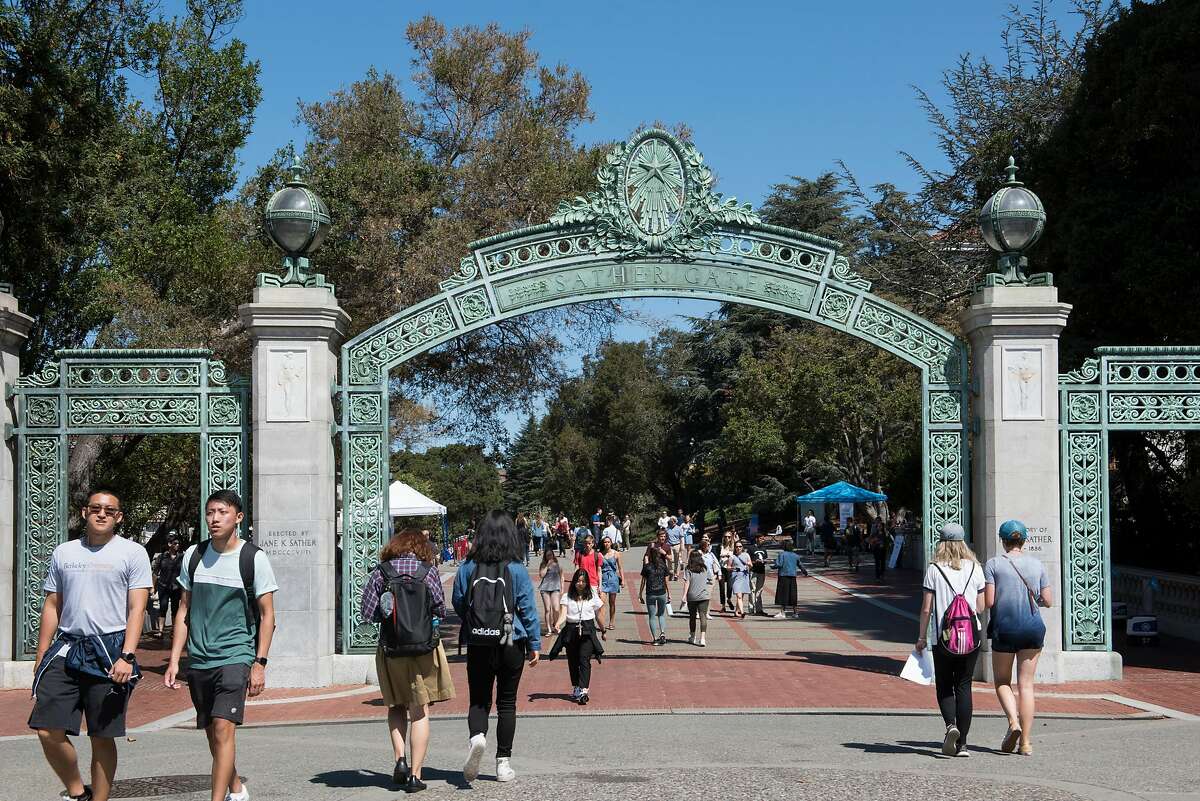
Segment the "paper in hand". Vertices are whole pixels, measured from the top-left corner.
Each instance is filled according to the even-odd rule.
[[[910,654],[900,674],[901,678],[923,685],[929,685],[933,683],[934,677],[934,668],[931,650],[927,647],[919,652],[914,649]]]

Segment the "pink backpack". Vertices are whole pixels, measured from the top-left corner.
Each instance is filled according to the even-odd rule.
[[[971,585],[975,565],[972,561],[972,568],[962,592],[956,592],[944,613],[938,633],[938,642],[949,653],[955,655],[964,655],[972,653],[981,646],[981,629],[974,605],[965,598],[964,593]],[[935,564],[936,568],[953,592],[953,586],[941,568]]]

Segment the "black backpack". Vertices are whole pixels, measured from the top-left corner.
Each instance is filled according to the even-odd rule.
[[[423,562],[414,573],[400,573],[388,562],[382,562],[378,567],[385,581],[385,594],[391,594],[390,604],[381,599],[379,608],[380,628],[380,643],[386,656],[421,656],[431,652],[437,647],[437,638],[434,631],[431,594],[425,580],[432,566]]]
[[[255,556],[262,549],[248,541],[244,541],[239,556],[239,570],[243,585],[246,609],[247,623],[257,645],[261,617],[254,590],[255,580]],[[194,550],[187,566],[189,585],[194,592],[195,584],[195,575],[203,557],[208,550],[212,540],[204,540]],[[185,621],[190,628],[190,607]]]
[[[513,613],[515,602],[506,564],[496,563],[485,564],[476,563],[466,597],[466,616],[461,640],[469,645],[485,645],[492,646],[511,645],[513,641]]]

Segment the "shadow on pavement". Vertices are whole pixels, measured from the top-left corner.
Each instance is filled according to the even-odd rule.
[[[870,654],[846,654],[823,652],[788,651],[786,656],[798,658],[810,663],[833,667],[895,676],[899,674],[905,663],[904,659],[895,657]]]
[[[309,782],[331,788],[346,789],[376,787],[392,790],[396,789],[391,775],[367,769],[353,769],[345,770],[330,771],[315,775]]]
[[[560,700],[573,702],[572,696],[568,693],[554,693],[539,692],[528,694],[528,701],[532,702],[542,700]]]
[[[461,770],[447,770],[423,766],[421,779],[427,782],[433,780],[439,780],[444,782],[457,789],[469,789],[472,785],[464,780]],[[478,778],[484,779],[482,775]]]
[[[843,747],[857,750],[872,754],[913,754],[937,758],[949,758],[941,753],[941,743],[919,742],[906,741],[901,743],[857,743],[853,742],[843,743]]]

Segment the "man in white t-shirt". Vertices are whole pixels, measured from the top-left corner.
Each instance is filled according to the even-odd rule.
[[[126,736],[125,717],[130,694],[140,675],[135,658],[152,580],[150,561],[144,547],[116,535],[115,530],[123,518],[119,497],[110,489],[92,491],[81,511],[85,524],[84,536],[55,547],[44,584],[46,595],[42,610],[33,687],[35,703],[27,725],[38,732],[44,756],[64,786],[63,801],[108,801],[117,765],[116,738]],[[89,787],[82,782],[75,750],[68,735],[79,736],[81,718],[86,719],[92,754],[92,783]]]
[[[607,525],[603,530],[601,536],[601,540],[606,537],[610,539],[614,548],[618,551],[622,549],[622,533],[621,528],[616,525],[616,520],[615,515],[609,514],[607,517]]]
[[[817,521],[813,512],[810,508],[803,519],[803,530],[804,536],[807,542],[807,549],[810,554],[815,551],[815,542]]]

